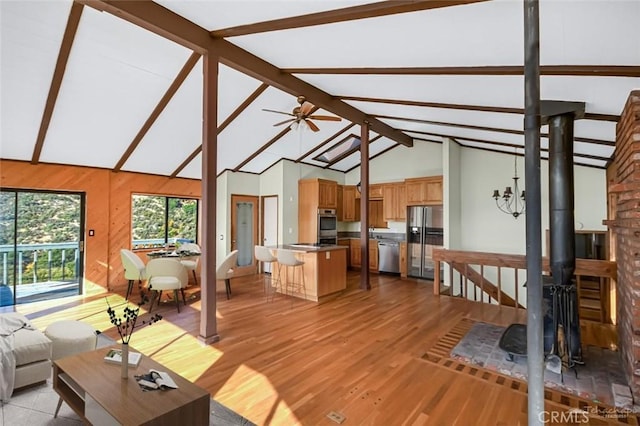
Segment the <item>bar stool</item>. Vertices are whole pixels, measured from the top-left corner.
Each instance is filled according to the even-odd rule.
[[[291,295],[293,296],[293,292],[302,290],[305,300],[306,298],[306,290],[304,278],[304,262],[296,258],[295,252],[291,250],[279,249],[277,252],[277,260],[280,267],[285,266],[285,284],[286,288],[285,293],[291,291]],[[295,280],[295,267],[300,267],[301,280],[297,282]],[[289,282],[288,275],[288,271],[290,267],[294,268],[292,276],[292,282]]]
[[[277,257],[274,256],[269,248],[263,246],[255,245],[255,258],[260,262],[271,264],[277,261]],[[274,289],[274,281],[276,284],[275,292],[279,287],[282,292],[281,281],[277,275],[274,280],[273,273],[273,267],[267,282],[267,277],[266,273],[263,273],[264,289],[264,293],[268,301],[269,291]]]

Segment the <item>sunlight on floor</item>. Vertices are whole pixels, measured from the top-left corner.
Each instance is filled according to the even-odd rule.
[[[216,399],[224,400],[226,395],[232,395],[238,393],[251,395],[250,399],[246,400],[243,404],[230,407],[238,412],[249,409],[260,411],[262,413],[260,417],[252,419],[259,424],[269,424],[274,418],[281,419],[286,419],[289,424],[300,424],[299,420],[295,416],[293,411],[284,400],[281,399],[279,393],[269,380],[265,375],[242,364],[233,373],[218,392],[212,396]]]

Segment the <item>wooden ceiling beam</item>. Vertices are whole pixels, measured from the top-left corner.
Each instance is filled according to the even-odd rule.
[[[284,72],[273,65],[223,39],[215,39],[213,45],[220,57],[222,63],[248,75],[263,81],[294,96],[304,95],[308,101],[319,107],[331,112],[352,122],[358,123],[369,122],[371,130],[403,145],[412,146],[412,140],[402,133],[374,118],[369,116],[352,106],[334,97],[312,85],[289,74]]]
[[[476,105],[457,104],[417,101],[398,99],[390,99],[365,97],[347,96],[342,95],[334,97],[346,101],[352,101],[378,103],[398,105],[415,106],[432,108],[451,109],[512,114],[524,114],[524,108],[504,107]],[[583,119],[601,121],[618,122],[620,116],[607,114],[593,113],[585,113]]]
[[[240,104],[217,128],[217,133],[218,135],[254,101],[269,87],[266,83],[262,83],[259,87]],[[202,144],[200,144],[179,166],[170,176],[170,177],[174,178],[198,155],[202,152]]]
[[[518,135],[524,135],[524,131],[521,130],[471,125],[466,124],[426,120],[405,117],[382,115],[375,114],[374,117],[385,119],[412,122],[431,125],[459,128],[492,132],[504,133]],[[607,146],[615,146],[615,141],[610,141],[592,138],[574,137],[574,142],[588,143]],[[541,133],[540,137],[548,138],[548,133]]]
[[[200,53],[205,54],[211,49],[215,49],[216,54],[220,57],[220,62],[237,70],[297,97],[302,94],[311,102],[317,106],[355,123],[370,122],[372,130],[406,146],[412,146],[412,139],[374,118],[369,117],[363,112],[317,88],[281,70],[273,65],[242,49],[225,40],[212,38],[206,30],[152,1],[80,0],[74,0],[100,10],[106,11]]]
[[[158,103],[150,115],[119,160],[114,168],[114,172],[119,172],[126,162],[130,157],[165,108],[193,69],[200,59],[201,55],[197,53],[192,53],[174,80]]]
[[[438,8],[481,2],[486,0],[420,0],[418,1],[383,1],[350,7],[302,15],[243,25],[212,31],[211,36],[223,38],[298,28],[371,18]]]
[[[421,75],[498,76],[519,76],[524,75],[524,66],[463,66],[461,67],[369,67],[355,68],[339,67],[319,68],[282,68],[284,72],[295,74],[358,75],[370,74],[377,75]],[[640,78],[640,66],[594,65],[541,65],[540,70],[540,75],[549,76],[624,77]]]
[[[415,133],[421,135],[432,136],[452,139],[457,141],[462,140],[472,142],[512,148],[517,148],[524,149],[524,146],[516,144],[476,138],[456,136],[452,135],[430,132],[402,129],[404,131],[410,133]],[[607,161],[610,157],[605,157],[587,154],[575,153],[573,155],[580,158],[599,160],[603,161]],[[541,148],[541,152],[548,152],[548,148]]]
[[[80,4],[73,4],[71,8],[59,52],[44,109],[32,156],[31,163],[35,165],[39,163],[41,153],[55,107],[70,54],[81,17],[84,6]]]

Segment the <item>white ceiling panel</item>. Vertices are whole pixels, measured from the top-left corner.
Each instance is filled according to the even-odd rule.
[[[292,110],[297,104],[296,99],[290,95],[277,89],[270,87],[250,105],[245,109],[243,113],[226,128],[218,137],[218,174],[225,169],[234,169],[254,152],[261,148],[264,144],[281,131],[283,127],[273,127],[276,122],[286,120],[288,116],[264,111],[261,110],[264,108],[287,112]]]
[[[616,123],[612,122],[589,120],[576,120],[574,126],[574,136],[604,140],[614,142],[616,135]]]
[[[288,1],[278,0],[274,1],[256,0],[211,0],[207,1],[197,0],[156,0],[156,2],[181,15],[200,26],[211,31],[224,28],[314,13],[335,9],[355,6],[373,2],[370,0],[348,0],[330,1],[322,0]]]
[[[344,159],[340,161],[333,164],[330,168],[337,170],[346,171],[360,164],[361,164],[361,156],[360,151],[356,151]],[[369,144],[369,156],[370,158],[391,147],[397,145],[397,143],[385,137],[383,137]]]
[[[202,144],[202,59],[196,65],[177,92],[173,97],[124,165],[123,169],[155,174],[169,175],[196,149]]]
[[[198,154],[177,176],[183,178],[187,178],[202,179],[202,154]]]
[[[187,49],[109,14],[85,8],[80,23],[49,130],[42,152],[41,161],[48,162],[78,164],[111,168],[115,165],[186,61],[190,53]]]
[[[253,159],[242,168],[243,172],[255,173],[259,174],[265,171],[271,166],[280,160],[283,157],[265,152],[258,156]]]
[[[521,2],[511,1],[494,1],[485,3],[480,3],[365,19],[354,22],[346,22],[268,33],[234,37],[232,42],[280,67],[359,67],[382,66],[402,67],[423,66],[505,65],[522,63],[523,15]]]
[[[23,160],[31,160],[54,69],[72,2],[68,1],[30,2],[0,1],[0,158]]]

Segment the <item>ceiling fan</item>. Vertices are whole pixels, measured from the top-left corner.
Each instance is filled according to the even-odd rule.
[[[297,101],[299,105],[294,108],[291,113],[267,109],[262,109],[264,111],[287,115],[293,117],[283,121],[273,124],[276,126],[291,123],[292,130],[294,130],[301,126],[307,125],[314,132],[320,131],[318,127],[312,120],[329,121],[341,121],[341,118],[336,116],[320,115],[310,115],[314,109],[314,105],[307,101],[304,96],[298,96]]]

